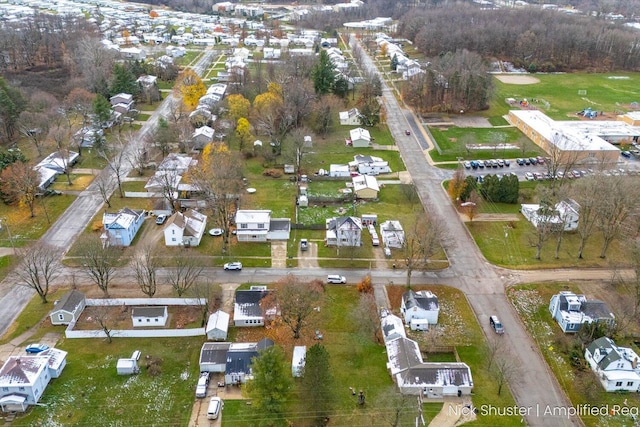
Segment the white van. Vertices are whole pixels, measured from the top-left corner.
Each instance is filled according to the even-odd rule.
[[[223,408],[224,404],[221,398],[217,397],[212,397],[209,404],[207,414],[207,419],[213,420],[218,418],[220,413]]]
[[[336,275],[328,275],[327,278],[327,283],[332,284],[344,284],[346,283],[346,279],[344,276]]]

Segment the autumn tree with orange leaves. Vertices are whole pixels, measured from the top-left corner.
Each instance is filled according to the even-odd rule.
[[[31,165],[18,161],[5,168],[0,175],[0,187],[4,197],[9,203],[18,202],[20,206],[25,206],[29,208],[31,218],[35,217],[35,208],[36,194],[38,193],[40,180],[39,173],[33,169]]]

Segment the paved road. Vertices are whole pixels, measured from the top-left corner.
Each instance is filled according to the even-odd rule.
[[[521,368],[516,378],[510,381],[510,387],[518,405],[527,408],[569,406],[570,402],[549,370],[547,364],[538,352],[506,297],[504,291],[504,278],[485,259],[461,221],[450,219],[459,217],[441,186],[441,172],[427,161],[423,148],[429,146],[422,132],[417,132],[413,114],[400,106],[392,91],[383,81],[383,97],[386,109],[388,126],[395,139],[407,169],[411,175],[417,191],[428,215],[438,215],[446,229],[449,240],[444,243],[451,265],[448,271],[453,275],[447,282],[464,291],[487,337],[494,333],[489,328],[489,315],[498,314],[508,332],[503,337],[515,365]],[[564,417],[537,417],[535,412],[525,418],[530,426],[563,426],[577,424],[580,420],[568,420]],[[368,71],[378,72],[369,57]],[[415,129],[410,136],[405,135],[405,129]]]
[[[98,189],[98,185],[95,180],[76,199],[43,236],[41,240],[60,249],[60,259],[103,205],[103,200]],[[0,336],[2,336],[33,295],[33,290],[23,287],[17,286],[9,279],[5,279],[0,285],[0,314]],[[154,130],[160,117],[166,117],[174,101],[172,95],[168,95],[138,132],[135,139],[130,142],[125,149],[125,153],[134,153],[144,142],[148,134]],[[193,68],[199,74],[203,74],[216,51],[206,50],[203,56]],[[106,169],[100,172],[110,177],[110,193],[116,190],[115,175],[110,170]],[[129,162],[125,161],[122,167],[122,177],[128,175],[132,167]]]

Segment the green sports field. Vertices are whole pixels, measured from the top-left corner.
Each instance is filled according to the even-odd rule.
[[[503,76],[496,76],[495,82],[496,88],[496,93],[490,109],[479,114],[488,117],[498,117],[507,113],[509,109],[516,108],[509,105],[505,100],[510,97],[518,101],[525,99],[555,120],[571,119],[571,115],[585,108],[590,107],[596,111],[603,111],[607,115],[613,117],[616,112],[625,112],[633,110],[632,103],[636,103],[635,109],[639,109],[640,99],[640,73],[589,74],[578,73],[576,74],[533,74],[524,76],[538,79],[538,83],[528,84],[520,84],[504,83],[500,80]]]

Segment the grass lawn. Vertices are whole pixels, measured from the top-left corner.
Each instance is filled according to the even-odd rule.
[[[75,200],[75,196],[64,194],[37,198],[35,205],[35,217],[31,218],[28,208],[0,203],[0,218],[2,218],[2,227],[0,230],[0,246],[9,247],[13,245],[17,247],[22,247],[31,242],[40,238],[57,219],[69,206]]]
[[[622,266],[628,264],[628,256],[620,242],[614,240],[607,253],[607,259],[599,258],[602,241],[600,235],[596,234],[587,242],[583,260],[577,259],[577,250],[579,246],[579,236],[574,233],[564,233],[559,259],[554,259],[556,242],[554,236],[545,243],[540,261],[535,259],[536,250],[534,243],[536,238],[534,227],[521,216],[521,221],[505,222],[484,222],[474,221],[466,224],[482,252],[489,262],[506,267],[523,269],[556,268],[567,268],[574,267],[581,268],[600,267],[605,268],[610,266],[610,260],[615,260],[617,264]]]
[[[67,175],[59,175],[49,188],[52,189],[62,191],[81,191],[86,189],[89,184],[93,181],[95,175],[83,175],[71,173],[70,175],[72,184],[70,185],[68,184]]]
[[[123,191],[127,192],[144,192],[146,191],[145,186],[147,182],[145,181],[127,181],[122,183],[122,185]]]
[[[194,398],[193,388],[199,374],[198,359],[203,338],[156,338],[116,339],[110,344],[100,339],[64,339],[57,347],[68,352],[67,364],[60,378],[52,380],[40,401],[42,405],[35,407],[23,418],[18,418],[14,423],[18,425],[162,425],[187,426]],[[128,357],[135,349],[143,353],[139,363],[142,373],[132,376],[119,376],[116,372],[116,362],[119,357]],[[152,370],[147,370],[148,357],[158,363],[160,372],[156,375],[151,374]],[[48,328],[60,332],[59,328]]]
[[[278,179],[267,177],[257,177],[248,179],[248,187],[257,189],[255,193],[251,194],[244,192],[241,199],[241,209],[270,209],[272,212],[272,218],[294,218],[294,214],[297,190],[296,184],[290,181],[284,176]]]
[[[141,113],[137,115],[136,120],[139,121],[147,121],[151,116],[151,114]]]
[[[95,169],[95,174],[106,167],[107,163],[104,159],[97,155],[96,150],[88,149],[84,148],[82,154],[73,168]]]
[[[553,284],[535,284],[525,285],[509,288],[507,295],[522,319],[528,331],[532,336],[538,347],[574,406],[588,404],[592,407],[597,407],[617,405],[637,408],[640,404],[640,396],[636,393],[606,393],[588,365],[581,369],[571,365],[570,350],[575,343],[575,336],[568,334],[564,334],[549,313],[548,306],[551,296],[561,290],[569,290],[579,293],[589,293],[592,289],[592,284],[560,283]],[[634,423],[627,417],[606,414],[606,416],[583,416],[582,420],[586,426],[615,426],[631,425]],[[616,344],[624,346],[631,346],[636,352],[640,350],[631,342],[616,339]],[[580,345],[580,360],[584,363],[582,347]]]
[[[435,139],[442,153],[438,153],[436,149],[430,151],[430,155],[434,161],[456,161],[458,157],[466,160],[479,159],[533,157],[543,154],[543,151],[530,141],[525,142],[523,155],[522,142],[526,138],[517,128],[513,127],[495,129],[489,128],[464,128],[452,127],[447,129],[435,128],[430,128],[431,133]],[[512,149],[496,149],[495,145],[499,143],[515,144],[518,148]],[[486,145],[487,149],[466,150],[465,144],[473,144]]]
[[[439,285],[431,286],[411,286],[414,291],[426,289],[437,295],[440,306],[440,311],[437,327],[433,328],[436,338],[428,333],[407,330],[408,337],[417,341],[422,349],[435,345],[440,346],[454,346],[461,361],[468,364],[471,369],[474,386],[472,398],[474,406],[479,408],[483,405],[489,404],[495,407],[505,407],[515,405],[514,399],[507,388],[503,387],[501,395],[497,395],[497,385],[495,379],[486,362],[487,346],[485,338],[474,314],[463,293],[455,288]],[[479,415],[475,425],[510,426],[520,424],[519,418],[513,417],[484,416]],[[393,312],[398,315],[401,302],[402,295],[407,289],[402,286],[386,286],[387,292]],[[445,360],[429,360],[436,361],[450,361],[451,353],[435,354],[428,353],[422,357],[426,359],[432,358]]]
[[[613,111],[629,111],[629,104],[640,100],[640,73],[630,73],[624,72],[615,74],[601,73],[536,74],[531,76],[539,79],[539,83],[527,85],[505,84],[494,78],[496,90],[495,100],[491,103],[491,108],[478,114],[487,117],[505,116],[512,107],[505,102],[505,98],[527,99],[547,115],[556,120],[568,120],[571,115],[587,107],[591,107],[596,110],[603,111],[613,120]],[[587,94],[580,94],[579,90],[585,90]],[[616,78],[622,76],[626,78]]]

